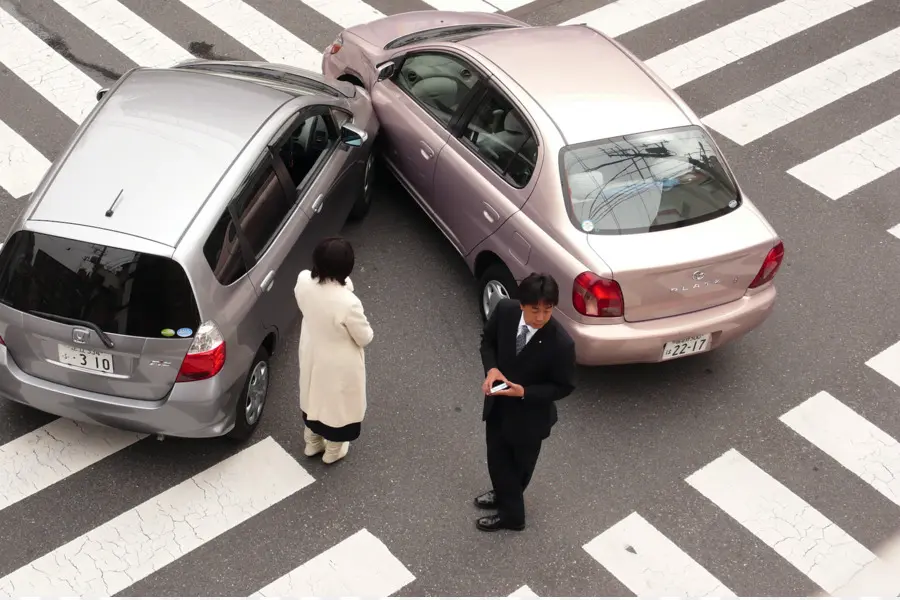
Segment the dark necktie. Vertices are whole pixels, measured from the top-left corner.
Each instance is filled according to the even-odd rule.
[[[528,329],[527,325],[523,324],[520,330],[516,339],[516,353],[517,355],[522,351],[526,344]]]

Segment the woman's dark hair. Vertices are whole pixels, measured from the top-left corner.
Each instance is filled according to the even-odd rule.
[[[333,237],[322,240],[313,251],[312,260],[313,264],[311,272],[312,277],[318,279],[321,284],[330,279],[344,285],[347,277],[351,274],[354,267],[355,257],[351,244],[346,240],[340,237]]]
[[[518,287],[518,299],[521,305],[530,306],[544,304],[555,306],[559,303],[559,288],[557,283],[553,277],[547,274],[533,273],[522,280]]]

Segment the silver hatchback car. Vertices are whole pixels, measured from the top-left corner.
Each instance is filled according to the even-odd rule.
[[[280,339],[300,314],[292,293],[299,272],[310,265],[312,248],[321,238],[338,233],[348,218],[363,218],[369,209],[372,177],[372,145],[379,128],[367,92],[350,84],[330,80],[309,71],[269,63],[190,61],[169,69],[132,69],[106,92],[39,185],[0,252],[0,396],[58,416],[140,432],[185,437],[249,437],[260,420],[269,385],[269,361]]]

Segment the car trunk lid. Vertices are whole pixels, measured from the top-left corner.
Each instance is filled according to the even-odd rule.
[[[139,400],[155,401],[164,398],[172,389],[199,322],[199,313],[191,285],[182,267],[172,258],[73,240],[29,231],[17,231],[0,252],[0,320],[6,324],[4,338],[9,354],[21,370],[32,376],[79,390]]]
[[[612,271],[612,276],[620,285],[624,298],[624,317],[626,321],[638,322],[690,313],[734,301],[742,297],[758,272],[775,241],[770,229],[748,209],[739,209],[715,219],[685,227],[632,235],[587,235],[588,243]]]

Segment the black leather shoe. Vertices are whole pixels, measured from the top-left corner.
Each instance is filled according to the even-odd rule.
[[[474,501],[475,506],[482,509],[490,509],[496,507],[497,503],[495,491],[491,490],[475,498]]]
[[[497,515],[492,515],[490,516],[482,517],[476,520],[476,526],[480,531],[493,532],[505,529],[515,531],[521,531],[525,529],[525,524],[512,524],[504,521]]]

